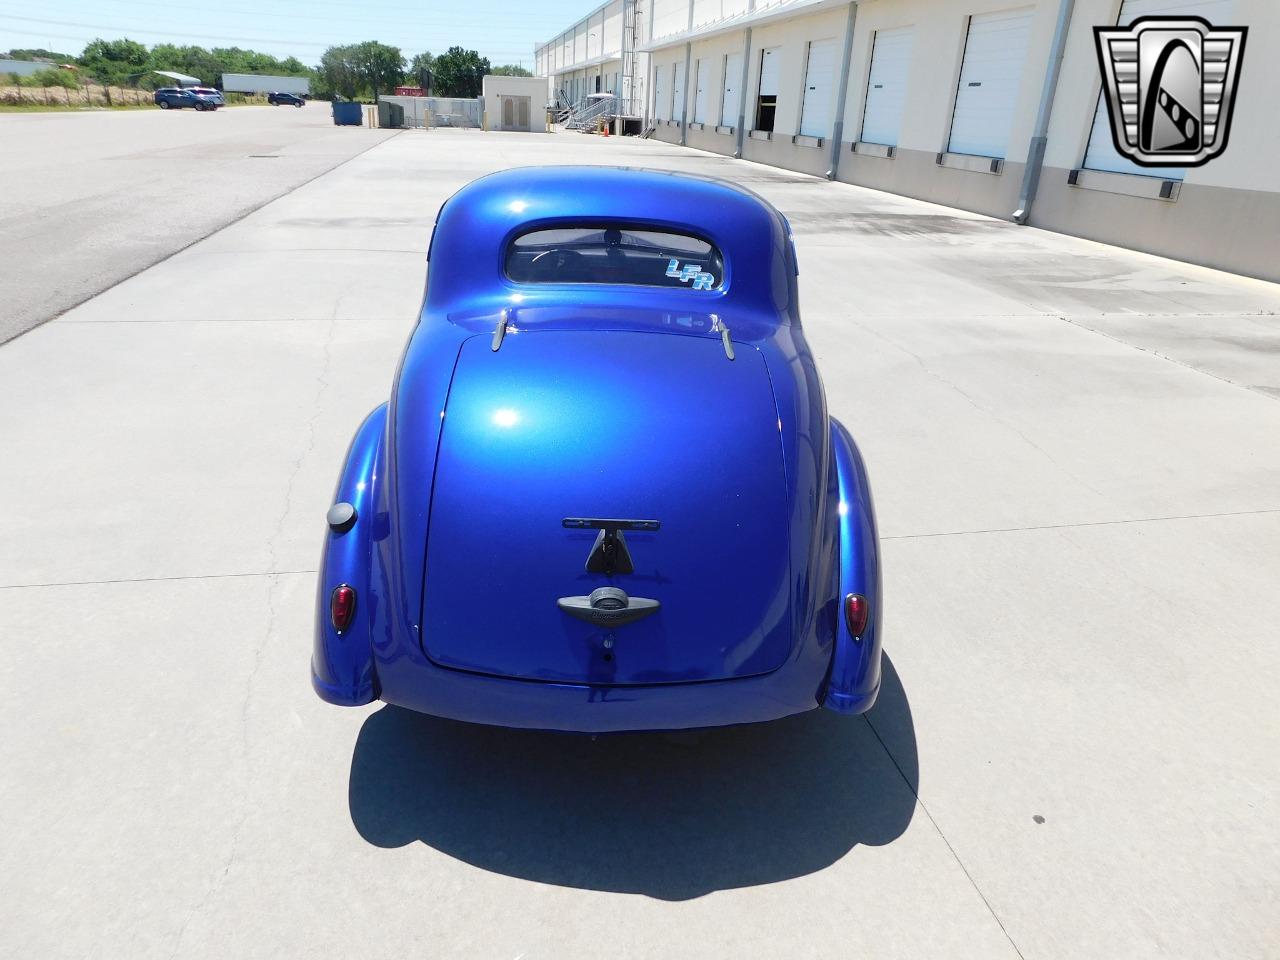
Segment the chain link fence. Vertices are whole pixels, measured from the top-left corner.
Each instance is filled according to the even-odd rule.
[[[383,96],[380,101],[397,104],[403,108],[405,126],[418,128],[447,127],[480,128],[482,124],[483,102],[479,99],[429,97]]]

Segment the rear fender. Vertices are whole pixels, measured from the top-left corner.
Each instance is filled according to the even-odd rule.
[[[366,704],[378,698],[379,690],[372,652],[372,628],[379,605],[378,591],[381,581],[372,568],[375,560],[374,541],[385,535],[377,526],[386,526],[386,515],[378,513],[378,486],[384,475],[387,403],[375,409],[360,426],[349,449],[333,502],[349,502],[356,510],[356,521],[346,530],[326,529],[317,589],[314,651],[312,661],[312,685],[320,697],[331,703],[350,706]],[[357,592],[354,621],[339,635],[330,618],[330,597],[335,588],[345,583]]]
[[[877,530],[870,488],[863,460],[850,434],[835,418],[830,418],[832,447],[839,492],[839,614],[832,662],[822,705],[836,712],[854,714],[870,710],[879,691],[881,646],[880,635],[881,597]],[[859,638],[851,636],[844,612],[844,598],[851,593],[861,594],[870,601],[868,624]]]

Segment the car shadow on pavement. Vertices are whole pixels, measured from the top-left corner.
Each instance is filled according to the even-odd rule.
[[[894,668],[886,656],[879,703],[867,717],[843,717],[821,710],[769,723],[675,735],[623,734],[597,737],[500,729],[441,720],[388,705],[365,720],[354,751],[349,788],[350,813],[356,829],[369,843],[390,849],[419,841],[477,867],[510,876],[576,888],[642,894],[666,900],[691,899],[717,890],[769,883],[809,874],[832,864],[858,844],[883,845],[903,834],[912,817],[918,789],[917,749],[908,701]]]

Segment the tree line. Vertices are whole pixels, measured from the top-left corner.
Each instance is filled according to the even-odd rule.
[[[531,76],[531,72],[517,65],[494,66],[476,51],[454,46],[438,56],[423,52],[406,61],[400,48],[375,41],[329,47],[313,68],[292,56],[281,59],[257,51],[235,47],[205,49],[195,45],[156,44],[152,47],[124,38],[116,40],[91,40],[78,56],[39,48],[9,50],[9,59],[51,61],[50,67],[30,79],[50,85],[73,85],[84,78],[110,86],[135,86],[151,89],[172,84],[171,80],[154,73],[157,69],[183,73],[220,87],[223,73],[261,74],[308,77],[313,95],[322,98],[375,99],[401,85],[425,87],[432,95],[452,97],[479,97],[484,74]],[[59,69],[63,64],[76,68],[73,72]]]
[[[399,48],[374,41],[328,48],[321,58],[313,88],[321,95],[339,95],[349,99],[376,98],[400,85],[421,87],[431,95],[447,97],[472,98],[480,96],[483,77],[487,74],[515,76],[532,76],[531,72],[517,65],[494,66],[476,51],[453,46],[441,54],[419,53],[410,60],[404,58]]]
[[[296,57],[279,58],[256,51],[235,47],[207,49],[194,45],[182,46],[164,43],[150,47],[123,37],[117,40],[96,39],[89,42],[78,56],[42,49],[10,50],[10,59],[51,60],[50,69],[57,70],[62,63],[72,66],[80,77],[111,86],[136,86],[148,89],[172,85],[172,80],[155,74],[154,70],[164,70],[192,75],[209,84],[220,84],[222,73],[252,73],[310,77],[314,72]]]

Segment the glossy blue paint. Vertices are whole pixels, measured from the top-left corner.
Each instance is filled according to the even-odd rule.
[[[842,601],[850,592],[868,597],[870,608],[867,626],[858,638],[850,634],[845,617],[839,615],[835,650],[823,705],[841,713],[862,713],[873,705],[880,686],[880,625],[882,608],[879,571],[878,540],[870,488],[862,459],[850,434],[835,418],[831,418],[832,445],[838,480],[840,573],[838,596]]]
[[[316,642],[312,660],[312,684],[323,700],[346,705],[368,703],[377,698],[377,682],[373,663],[370,627],[380,602],[371,567],[372,544],[376,531],[385,526],[385,514],[380,517],[375,506],[375,490],[381,478],[380,463],[386,428],[387,404],[382,404],[365,419],[353,439],[333,501],[351,503],[356,512],[355,522],[343,532],[327,529],[323,560],[317,586],[316,609]],[[335,588],[345,583],[356,590],[357,600],[354,622],[340,634],[330,621],[330,598]]]
[[[358,432],[336,497],[357,504],[359,516],[351,531],[328,535],[319,589],[313,678],[318,692],[331,702],[357,704],[376,698],[440,716],[499,725],[582,731],[685,728],[773,719],[824,705],[846,713],[869,708],[878,685],[879,630],[854,641],[841,624],[839,597],[853,583],[880,609],[874,521],[864,470],[853,442],[827,415],[822,386],[798,321],[794,251],[785,219],[756,195],[728,184],[662,173],[598,168],[512,170],[476,181],[449,200],[438,215],[423,310],[400,364],[391,398]],[[585,222],[669,228],[702,236],[723,251],[724,280],[718,289],[511,282],[501,267],[509,239],[527,229]],[[584,571],[593,534],[560,526],[566,516],[659,518],[661,530],[626,534],[636,571],[609,576]],[[558,610],[557,596],[585,594],[605,583],[662,602],[656,615],[605,633]],[[357,588],[356,623],[339,637],[328,622],[328,593],[342,581]]]
[[[423,620],[425,652],[438,664],[489,674],[568,682],[627,684],[694,681],[767,673],[784,663],[792,644],[785,490],[777,414],[767,372],[758,351],[746,347],[729,363],[719,339],[607,331],[561,331],[511,335],[495,355],[484,337],[465,341],[450,394],[429,520]],[[631,574],[613,576],[584,570],[597,531],[562,528],[563,517],[653,517],[662,523],[657,531],[624,533],[636,568]],[[566,616],[549,598],[585,594],[606,584],[662,602],[658,614],[614,631]],[[486,584],[484,613],[477,617],[475,584]]]

